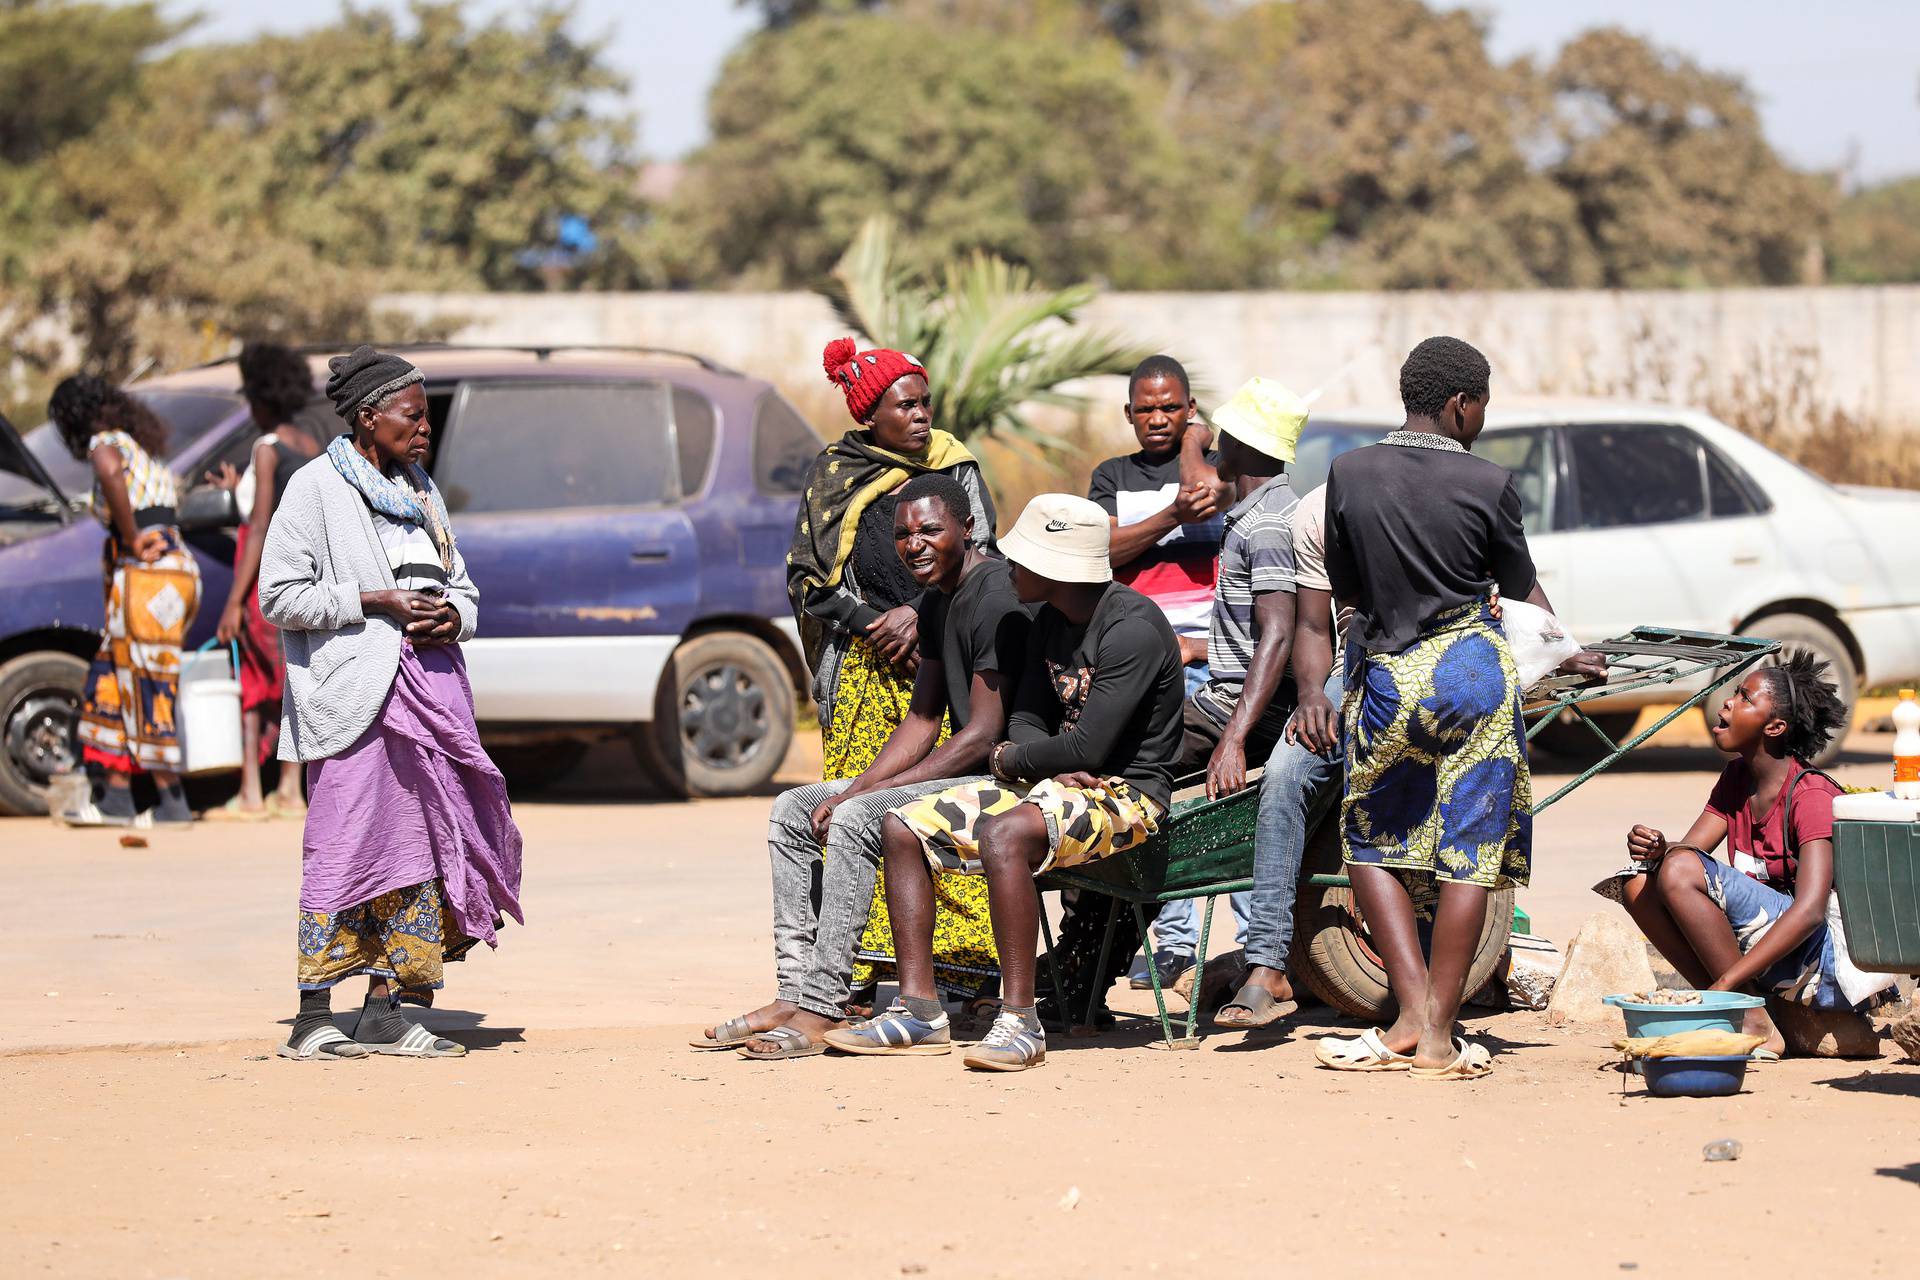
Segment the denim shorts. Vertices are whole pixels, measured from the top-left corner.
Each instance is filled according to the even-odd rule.
[[[1760,989],[1799,1004],[1818,1009],[1851,1009],[1835,980],[1835,947],[1829,928],[1823,920],[1797,948],[1773,964],[1755,980]],[[1708,894],[1727,916],[1743,954],[1747,953],[1793,903],[1793,897],[1710,856],[1690,851],[1701,860]]]

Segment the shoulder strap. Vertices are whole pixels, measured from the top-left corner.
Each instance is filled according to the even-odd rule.
[[[1810,776],[1823,778],[1844,794],[1846,789],[1839,781],[1824,771],[1803,762],[1801,769],[1794,777],[1782,801],[1783,839],[1788,850],[1797,857],[1798,851],[1798,841],[1792,821],[1792,804],[1794,793],[1800,783]]]

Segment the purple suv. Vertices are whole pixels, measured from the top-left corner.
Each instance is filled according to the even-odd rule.
[[[482,595],[481,634],[466,647],[483,736],[505,771],[523,789],[559,778],[600,738],[627,737],[658,784],[686,795],[747,793],[766,783],[786,755],[806,677],[785,593],[784,564],[802,480],[822,441],[769,384],[680,353],[629,349],[420,347],[399,348],[425,372],[435,444],[429,465],[455,517],[462,551]],[[47,779],[76,763],[73,733],[84,671],[100,640],[99,524],[83,508],[91,477],[46,424],[20,437],[0,419],[0,813],[44,813]],[[230,585],[235,514],[230,496],[199,483],[221,461],[243,465],[254,435],[230,360],[141,382],[134,388],[170,425],[170,462],[182,482],[181,522],[199,558],[206,594],[189,644],[209,638]],[[319,400],[299,420],[323,442],[344,428]],[[328,353],[311,356],[318,382]]]

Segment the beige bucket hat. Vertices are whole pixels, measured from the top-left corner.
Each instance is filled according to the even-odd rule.
[[[1256,376],[1243,385],[1231,398],[1214,409],[1209,418],[1215,427],[1261,453],[1283,462],[1294,462],[1297,441],[1308,418],[1308,405],[1303,399],[1277,381]]]
[[[1105,510],[1089,500],[1066,494],[1051,493],[1035,496],[1026,506],[1012,530],[999,542],[1000,551],[1009,560],[1038,575],[1057,582],[1104,583],[1113,580],[1109,557],[1111,526]]]

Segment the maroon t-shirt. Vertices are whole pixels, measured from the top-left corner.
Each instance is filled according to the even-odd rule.
[[[1798,850],[1810,841],[1833,838],[1833,800],[1842,790],[1820,773],[1802,777],[1806,771],[1799,761],[1790,762],[1788,777],[1770,810],[1757,820],[1750,811],[1755,784],[1746,761],[1737,759],[1727,765],[1706,802],[1706,812],[1718,816],[1728,824],[1728,858],[1733,868],[1792,896],[1797,876]],[[1785,801],[1791,791],[1794,839],[1788,842],[1783,831]]]

